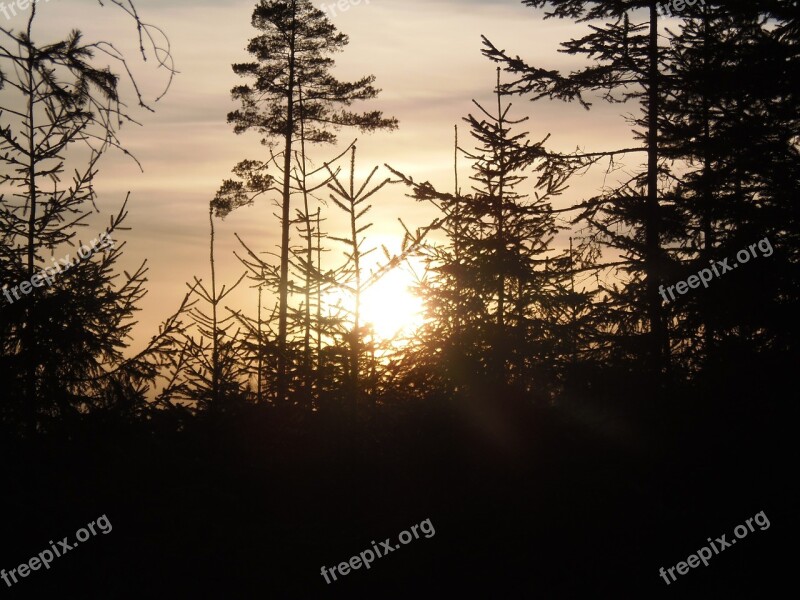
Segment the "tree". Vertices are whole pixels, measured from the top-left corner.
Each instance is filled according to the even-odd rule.
[[[287,319],[287,335],[301,331],[303,339],[299,357],[300,366],[297,370],[302,383],[304,399],[310,400],[311,380],[317,376],[312,374],[311,359],[311,334],[316,328],[318,359],[323,326],[320,317],[322,289],[334,281],[333,277],[323,273],[321,262],[322,247],[321,220],[317,206],[316,220],[311,214],[311,200],[320,201],[315,192],[325,188],[331,179],[325,172],[347,153],[350,145],[329,162],[318,168],[309,168],[304,151],[295,151],[289,176],[290,193],[303,196],[303,209],[296,209],[296,218],[289,224],[297,225],[305,244],[302,248],[290,246],[290,274],[298,274],[304,284],[298,285],[292,281],[288,291],[302,295],[305,301],[299,309],[290,312]],[[250,205],[258,198],[271,192],[281,192],[285,164],[281,153],[275,154],[270,150],[267,162],[245,160],[235,166],[233,171],[237,178],[225,180],[217,193],[214,202],[223,218],[238,208]],[[274,289],[280,287],[280,268],[266,260],[239,237],[245,256],[236,255],[247,270],[250,279],[260,288]],[[247,331],[248,353],[259,363],[263,363],[265,348],[261,317],[256,322],[237,311],[237,318]],[[294,364],[296,345],[289,339],[282,350],[270,342],[270,355],[275,368],[269,368],[274,384],[279,382],[278,371],[279,358],[282,353],[290,366]],[[292,390],[289,384],[295,373],[285,373],[285,394]],[[316,304],[316,320],[311,318],[312,303]],[[277,397],[277,385],[273,385],[271,397]],[[261,376],[263,370],[257,369],[256,380]],[[271,331],[276,340],[280,337]],[[305,146],[301,138],[301,150]],[[259,312],[263,304],[259,301]],[[271,316],[277,316],[277,309]]]
[[[773,246],[785,249],[761,264],[758,270],[742,270],[717,282],[701,294],[688,296],[671,305],[675,337],[683,366],[689,373],[717,368],[748,353],[780,348],[787,353],[795,336],[787,328],[797,293],[785,278],[795,260],[787,249],[796,247],[797,223],[795,200],[798,189],[798,115],[796,99],[792,102],[792,73],[797,67],[796,40],[793,48],[790,22],[780,10],[763,14],[749,6],[707,5],[685,16],[678,32],[670,32],[669,69],[670,94],[665,95],[661,121],[663,153],[674,163],[673,171],[681,176],[676,185],[677,204],[688,234],[671,264],[672,280],[684,279],[715,260],[730,257],[757,240],[767,237]],[[769,17],[782,25],[775,28]]]
[[[548,360],[552,363],[555,319],[550,306],[557,291],[556,284],[570,276],[566,256],[553,253],[552,240],[559,229],[549,200],[562,193],[571,172],[548,160],[544,145],[547,137],[535,144],[528,142],[526,133],[512,133],[513,128],[528,120],[509,117],[510,106],[502,101],[509,94],[502,89],[498,68],[495,109],[491,112],[475,101],[480,116],[470,114],[465,119],[478,146],[475,151],[464,152],[472,162],[474,189],[469,195],[440,193],[428,183],[417,184],[410,178],[394,170],[404,183],[411,185],[415,199],[434,202],[445,216],[441,225],[448,238],[446,246],[434,247],[428,258],[428,270],[432,275],[422,289],[431,318],[425,332],[425,351],[452,371],[446,375],[454,389],[466,387],[497,391],[512,385],[525,394],[532,389],[535,371]],[[537,172],[536,193],[532,199],[516,190],[526,180],[525,171]],[[535,382],[541,391],[547,386],[543,377]]]
[[[567,158],[586,164],[628,153],[646,152],[646,165],[644,170],[612,190],[577,206],[582,212],[580,216],[594,228],[594,240],[624,253],[623,264],[612,265],[623,269],[628,277],[621,292],[612,285],[605,288],[611,303],[608,307],[612,312],[618,309],[628,312],[626,319],[620,322],[618,343],[625,347],[629,356],[644,354],[647,358],[647,370],[655,389],[662,389],[665,375],[669,369],[669,341],[659,288],[663,280],[666,260],[664,247],[669,241],[663,223],[671,218],[659,198],[659,113],[662,96],[661,49],[658,42],[658,14],[656,1],[617,0],[612,2],[573,0],[523,0],[526,5],[534,8],[551,7],[545,18],[557,17],[585,22],[604,19],[613,21],[600,26],[590,25],[591,32],[579,39],[562,43],[564,53],[588,57],[594,64],[565,75],[528,64],[523,59],[509,55],[484,38],[484,54],[517,78],[505,87],[510,92],[532,96],[533,100],[546,97],[567,101],[576,100],[587,109],[592,105],[583,95],[593,92],[602,92],[604,100],[614,103],[632,100],[640,102],[641,114],[633,123],[644,131],[634,135],[643,141],[643,146],[587,153],[575,152]],[[646,9],[645,21],[632,21],[638,8]]]
[[[252,130],[258,131],[265,145],[282,144],[284,165],[281,195],[281,238],[280,251],[277,398],[285,401],[287,387],[288,284],[290,253],[289,243],[291,224],[291,174],[294,143],[302,136],[304,142],[322,144],[336,143],[334,131],[342,127],[355,127],[362,131],[397,128],[397,120],[385,117],[378,111],[358,113],[347,109],[353,102],[375,98],[379,91],[373,86],[374,76],[368,76],[353,82],[341,82],[331,74],[334,63],[331,55],[344,49],[348,42],[347,36],[336,31],[323,12],[313,7],[309,0],[260,0],[253,13],[252,24],[261,33],[249,42],[247,49],[257,61],[232,65],[236,74],[255,80],[250,84],[236,86],[232,91],[233,98],[241,103],[241,108],[230,113],[228,119],[237,134]]]
[[[0,114],[0,161],[4,167],[0,181],[15,191],[13,198],[0,197],[0,226],[3,242],[0,257],[0,273],[13,300],[0,309],[2,368],[13,419],[24,413],[30,433],[37,431],[44,417],[61,417],[86,411],[111,401],[113,389],[134,394],[134,400],[143,401],[143,383],[154,380],[171,334],[180,327],[177,319],[170,319],[144,350],[129,360],[122,357],[137,302],[143,297],[146,269],[144,264],[118,282],[113,269],[122,249],[113,240],[125,217],[127,200],[106,229],[86,246],[79,235],[97,204],[93,183],[100,157],[111,148],[123,150],[116,134],[122,123],[133,122],[119,96],[119,78],[108,66],[98,65],[98,55],[120,65],[130,75],[125,58],[108,42],[85,43],[79,31],[74,31],[64,40],[45,45],[34,42],[34,26],[38,15],[36,3],[31,6],[25,30],[18,33],[2,27],[0,86],[5,92]],[[142,39],[149,39],[159,64],[172,72],[169,54],[156,43],[160,30],[141,22],[131,2],[114,2],[135,18],[143,55],[148,56]],[[86,156],[84,164],[75,169],[71,184],[63,185],[66,159]],[[55,259],[67,247],[78,247],[78,258]],[[147,108],[131,76],[140,106]]]
[[[246,368],[238,331],[231,332],[236,314],[231,313],[224,317],[220,314],[221,302],[240,285],[247,273],[242,274],[236,282],[229,286],[218,287],[215,257],[215,237],[214,216],[223,218],[230,212],[230,206],[216,198],[209,203],[210,241],[209,245],[210,285],[195,277],[192,285],[187,284],[189,297],[195,295],[210,307],[210,315],[197,307],[197,301],[191,303],[188,314],[199,336],[198,340],[186,330],[182,337],[183,355],[171,377],[174,384],[169,394],[162,395],[162,401],[188,401],[193,409],[206,409],[216,415],[230,409],[235,402],[242,403],[247,395],[244,391]]]
[[[376,249],[365,249],[363,233],[372,226],[372,223],[363,224],[362,218],[373,208],[371,204],[361,206],[391,181],[387,178],[368,188],[378,168],[374,167],[362,185],[356,190],[355,183],[355,162],[356,148],[352,147],[351,153],[349,185],[345,187],[328,165],[328,170],[332,181],[327,185],[330,189],[330,200],[346,214],[350,228],[347,237],[330,237],[346,246],[346,261],[337,278],[337,284],[351,292],[353,299],[351,318],[352,327],[347,336],[349,344],[349,358],[347,362],[348,386],[353,405],[357,409],[361,392],[360,381],[362,342],[361,302],[366,283],[364,259]]]

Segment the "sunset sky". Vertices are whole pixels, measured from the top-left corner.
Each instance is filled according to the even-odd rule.
[[[244,48],[255,32],[250,23],[254,0],[223,2],[172,0],[139,0],[136,4],[143,19],[162,28],[169,38],[178,73],[167,95],[154,106],[155,114],[138,109],[127,85],[130,111],[143,126],[125,126],[119,139],[143,164],[144,174],[133,161],[113,151],[104,158],[96,182],[103,225],[131,191],[127,225],[133,229],[118,237],[126,242],[123,266],[130,269],[146,257],[150,266],[148,294],[142,304],[133,350],[153,334],[158,323],[177,307],[192,277],[209,278],[207,204],[237,161],[265,157],[257,134],[234,135],[225,115],[236,106],[230,97],[230,88],[239,82],[230,65],[250,59]],[[399,118],[398,131],[359,136],[357,164],[362,174],[385,162],[420,181],[429,180],[442,190],[453,190],[453,125],[458,123],[461,146],[473,148],[461,118],[475,109],[472,98],[491,106],[496,66],[482,56],[480,35],[485,35],[498,46],[541,66],[564,69],[575,65],[574,59],[558,52],[558,43],[580,34],[585,26],[558,20],[543,20],[543,12],[524,7],[518,0],[371,0],[336,15],[331,21],[350,38],[350,45],[337,58],[337,76],[346,80],[374,73],[381,96],[364,106]],[[166,81],[166,74],[137,58],[134,23],[115,6],[100,7],[94,0],[52,0],[39,4],[35,41],[55,41],[78,27],[89,40],[110,40],[131,59],[131,67],[148,100],[157,97]],[[550,147],[561,150],[613,148],[628,143],[631,136],[621,115],[636,108],[598,104],[589,112],[577,105],[513,98],[512,115],[532,117],[525,125],[535,142],[551,132]],[[279,232],[273,206],[265,203],[240,210],[217,224],[218,281],[233,283],[244,270],[231,251],[241,249],[233,233],[237,233],[257,251],[275,251]],[[406,197],[402,186],[388,186],[374,200],[375,241],[396,248],[400,240],[399,215],[410,227],[424,226],[436,213]],[[600,168],[577,180],[557,204],[566,205],[598,190],[606,170]],[[243,288],[226,304],[252,311],[255,306],[255,293]],[[337,153],[335,149],[315,147],[310,153],[313,160],[325,160]],[[460,186],[467,192],[469,167],[461,161]],[[339,138],[343,148],[358,133],[343,131]],[[21,28],[28,11],[19,11],[19,16],[8,23]],[[335,234],[336,220],[331,219],[326,230]],[[389,176],[382,167],[379,178]]]
[[[800,147],[798,2],[695,2],[665,19],[651,2],[540,0],[456,0],[0,0],[0,343],[0,453],[5,457],[0,514],[4,514],[0,586],[33,598],[350,598],[434,596],[489,598],[659,598],[670,592],[676,598],[781,598],[793,566],[785,543],[796,508],[791,491],[794,460],[800,300]],[[598,21],[547,18],[547,12],[610,15]],[[501,95],[527,88],[577,101]],[[365,133],[331,124],[395,125],[397,129]],[[332,38],[337,54],[319,51]]]

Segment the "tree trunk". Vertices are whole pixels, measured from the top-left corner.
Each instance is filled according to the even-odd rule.
[[[283,193],[282,204],[281,256],[279,290],[279,319],[277,373],[277,402],[282,403],[287,399],[287,365],[288,303],[289,245],[290,223],[290,177],[294,114],[295,39],[295,26],[296,7],[293,1],[293,27],[291,35],[289,65],[289,85],[287,97],[287,116],[284,151]]]
[[[661,298],[659,292],[662,276],[661,272],[660,221],[658,191],[658,133],[659,87],[658,16],[655,2],[651,2],[650,9],[648,88],[648,150],[646,216],[645,227],[645,254],[644,258],[646,302],[650,333],[650,341],[648,348],[651,375],[655,386],[660,388],[668,366],[669,354],[669,342],[663,316]]]

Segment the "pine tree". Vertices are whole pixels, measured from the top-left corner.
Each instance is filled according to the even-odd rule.
[[[375,77],[369,76],[353,82],[341,82],[331,74],[334,63],[331,55],[344,49],[348,42],[347,36],[336,31],[323,12],[313,7],[309,0],[260,0],[253,13],[252,24],[261,33],[251,40],[247,48],[257,62],[234,64],[234,72],[243,77],[254,79],[253,83],[237,86],[232,91],[233,96],[243,106],[227,116],[237,134],[253,129],[259,132],[265,145],[282,143],[283,173],[281,196],[281,237],[280,254],[277,398],[285,401],[287,389],[287,349],[291,211],[290,207],[293,146],[300,138],[302,122],[302,139],[309,143],[333,143],[337,140],[333,131],[342,127],[355,127],[362,131],[397,128],[397,120],[383,117],[379,111],[356,113],[347,109],[353,102],[375,98],[379,92],[372,84]]]
[[[664,247],[670,242],[664,223],[669,221],[671,207],[662,205],[659,188],[659,118],[663,93],[662,49],[659,45],[657,2],[621,0],[604,2],[577,0],[524,0],[524,4],[534,8],[552,8],[545,18],[555,17],[585,22],[607,19],[611,22],[590,26],[591,32],[579,39],[562,43],[562,52],[585,57],[594,64],[565,75],[528,64],[523,59],[509,55],[484,38],[484,54],[501,65],[517,79],[506,86],[509,92],[532,96],[533,100],[546,97],[567,101],[576,100],[587,109],[592,105],[584,95],[601,91],[603,100],[614,103],[632,100],[640,102],[641,113],[633,122],[642,132],[634,135],[644,143],[641,147],[624,148],[587,153],[577,152],[561,158],[586,166],[601,159],[634,153],[646,153],[646,164],[642,171],[612,190],[578,205],[581,217],[594,228],[593,238],[596,242],[622,252],[624,264],[614,264],[628,275],[621,290],[614,285],[603,287],[609,298],[609,315],[627,311],[626,319],[617,319],[616,342],[628,356],[645,355],[649,377],[655,391],[663,390],[664,375],[668,373],[670,356],[668,332],[659,289],[663,281],[666,259]],[[643,22],[634,22],[640,8],[646,9]]]
[[[3,233],[0,266],[6,301],[0,309],[2,371],[12,420],[24,417],[30,432],[35,432],[46,419],[76,415],[99,407],[108,408],[115,403],[143,402],[147,383],[152,383],[165,360],[164,352],[180,325],[177,317],[169,319],[147,346],[133,358],[123,358],[136,304],[143,297],[147,270],[144,264],[121,278],[114,270],[123,246],[114,240],[126,215],[127,199],[108,227],[90,242],[80,231],[86,226],[98,200],[93,185],[100,157],[110,149],[123,149],[116,135],[121,124],[132,121],[119,95],[120,79],[108,66],[98,65],[98,56],[118,64],[130,75],[126,61],[109,42],[86,43],[78,30],[60,42],[40,44],[33,40],[38,13],[34,3],[24,30],[18,33],[0,27],[2,38],[0,85],[4,92],[0,130],[0,183],[14,190],[13,197],[0,196],[0,229]],[[160,65],[169,69],[169,54],[156,46],[157,29],[143,24],[130,3],[116,3],[134,16],[140,36],[149,39]],[[64,185],[65,165],[74,157],[76,166],[71,183]],[[146,108],[135,81],[131,79],[140,105]]]
[[[531,391],[536,363],[553,356],[546,348],[552,343],[554,322],[548,308],[557,282],[569,276],[564,257],[553,252],[552,241],[559,229],[549,199],[562,193],[571,172],[549,162],[542,141],[532,145],[527,139],[528,133],[513,133],[512,129],[528,120],[510,118],[498,70],[495,108],[491,112],[476,102],[479,113],[465,118],[478,145],[475,151],[464,153],[472,162],[474,186],[471,194],[441,194],[428,183],[416,184],[411,178],[394,171],[405,182],[412,187],[415,199],[434,202],[444,215],[441,226],[450,239],[446,247],[434,247],[428,258],[428,270],[432,275],[422,288],[430,318],[423,334],[425,351],[450,370],[446,375],[455,391],[465,386],[497,393],[512,386],[522,393]],[[525,182],[528,171],[537,173],[536,194],[532,199],[516,190]],[[545,381],[539,380],[535,384],[544,387]]]
[[[361,186],[356,190],[355,183],[355,162],[356,150],[354,146],[351,151],[349,184],[343,184],[336,173],[327,167],[332,180],[328,185],[330,192],[329,199],[347,215],[349,230],[346,237],[330,236],[330,239],[345,244],[346,261],[337,275],[337,284],[352,294],[353,304],[349,317],[350,328],[346,333],[349,348],[347,364],[348,392],[352,400],[353,408],[357,410],[361,393],[361,365],[364,330],[361,318],[361,307],[362,297],[367,281],[364,259],[376,249],[364,247],[365,238],[362,234],[371,227],[372,223],[364,224],[362,218],[371,210],[372,204],[363,204],[390,182],[388,178],[368,188],[379,167],[375,166]]]
[[[750,8],[708,5],[686,16],[679,31],[670,35],[670,95],[665,98],[662,128],[664,154],[673,161],[681,179],[676,187],[677,203],[689,235],[672,262],[671,276],[679,281],[765,237],[782,250],[791,248],[798,229],[794,199],[798,190],[797,109],[790,100],[794,87],[790,74],[797,66],[797,54],[786,34],[788,23],[776,30],[765,16]],[[783,251],[760,264],[757,270],[740,270],[733,276],[716,281],[701,293],[682,298],[671,306],[682,361],[687,371],[719,367],[746,352],[763,351],[782,339],[777,345],[788,351],[786,323],[791,323],[792,289],[782,274],[791,272],[792,259]]]
[[[236,313],[239,321],[246,329],[248,352],[257,362],[267,358],[270,365],[270,379],[267,383],[273,398],[277,396],[279,358],[282,351],[291,369],[286,372],[285,392],[289,396],[301,391],[306,401],[311,401],[310,388],[312,379],[316,377],[310,365],[311,339],[314,330],[324,329],[319,316],[323,291],[334,282],[333,276],[323,272],[320,261],[323,250],[321,234],[318,230],[322,219],[318,214],[316,226],[312,225],[311,201],[320,202],[316,192],[325,188],[331,179],[326,170],[347,154],[351,145],[320,167],[309,167],[301,137],[300,151],[294,152],[289,175],[290,194],[303,196],[303,209],[296,209],[296,217],[289,224],[298,227],[300,236],[305,242],[303,247],[290,247],[290,275],[299,277],[303,284],[299,285],[292,279],[289,286],[289,293],[301,295],[305,301],[299,308],[290,310],[287,321],[287,334],[290,338],[281,352],[279,345],[280,336],[268,321],[270,331],[277,343],[268,342],[269,350],[266,354],[261,320],[255,321],[240,312]],[[268,161],[242,161],[232,170],[237,179],[225,180],[215,196],[214,203],[223,218],[238,208],[250,205],[258,198],[271,192],[280,192],[285,167],[282,155],[271,152]],[[280,286],[281,270],[239,238],[245,252],[244,256],[236,255],[247,270],[249,278],[258,287],[275,290]],[[317,310],[316,322],[310,317],[313,295]],[[251,345],[255,339],[261,340],[261,347]],[[317,354],[321,345],[319,332],[317,338]],[[303,338],[300,344],[293,337],[298,334]],[[313,259],[315,241],[317,265]],[[276,321],[280,306],[272,315]]]

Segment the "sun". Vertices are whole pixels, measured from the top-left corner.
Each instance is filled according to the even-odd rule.
[[[405,267],[399,267],[384,273],[381,277],[364,289],[361,296],[359,322],[360,326],[370,328],[376,339],[389,340],[402,343],[403,339],[414,334],[425,322],[423,300],[415,294],[413,289],[417,281],[416,276]],[[335,317],[351,319],[355,306],[355,297],[351,292],[342,288],[332,288],[324,293],[321,300],[323,309],[329,317]]]
[[[391,339],[395,337],[401,337],[411,334],[422,325],[424,320],[423,315],[424,305],[422,299],[413,293],[414,278],[408,271],[398,268],[385,274],[363,293],[361,305],[361,320],[364,325],[371,325],[377,337],[385,339]]]

